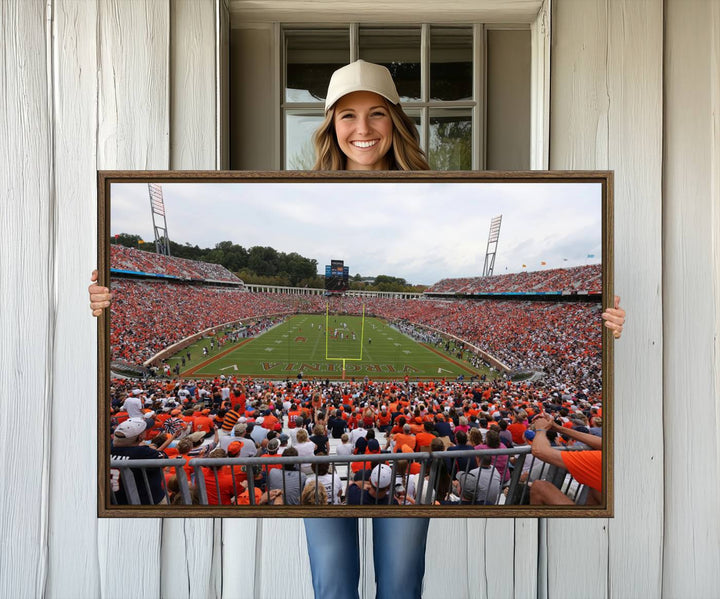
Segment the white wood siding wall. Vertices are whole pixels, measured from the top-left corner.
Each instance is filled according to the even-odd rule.
[[[663,5],[662,1],[611,0],[553,2],[551,89],[551,169],[609,168],[615,171],[615,288],[630,316],[627,331],[615,349],[615,519],[586,521],[550,520],[547,527],[548,597],[578,597],[578,588],[569,582],[568,572],[581,572],[582,597],[660,597],[662,586],[661,563],[663,543],[663,400],[662,373],[663,362],[661,274],[662,246],[662,110]]]
[[[676,0],[667,4],[665,66],[666,89],[664,162],[665,176],[663,189],[664,269],[663,290],[665,353],[664,359],[665,517],[665,539],[663,556],[664,590],[668,596],[717,597],[720,557],[720,355],[720,151],[720,3],[697,0],[686,2]]]
[[[311,597],[303,524],[298,520],[96,519],[95,375],[95,323],[89,316],[85,287],[96,260],[95,169],[217,168],[222,151],[222,103],[218,97],[217,22],[227,23],[224,0],[9,0],[1,2],[0,155],[0,411],[4,416],[0,436],[0,515],[0,597],[116,598],[135,597]],[[433,520],[430,530],[425,597],[716,597],[720,582],[720,407],[720,3],[701,0],[554,0],[552,18],[550,168],[615,169],[615,283],[630,316],[627,331],[615,351],[615,518],[599,520]],[[365,596],[373,596],[371,556],[362,574]]]
[[[43,367],[51,386],[51,399],[52,431],[47,440],[50,447],[50,486],[47,498],[49,526],[46,597],[58,598],[101,596],[101,581],[99,533],[103,524],[95,517],[93,506],[96,502],[96,439],[87,433],[96,423],[96,412],[86,399],[96,395],[96,384],[91,375],[96,366],[95,352],[86,350],[86,344],[93,344],[96,338],[95,323],[86,324],[87,294],[80,283],[95,266],[96,228],[96,172],[100,145],[98,141],[99,105],[97,99],[100,79],[96,26],[101,6],[72,1],[53,6],[53,34],[54,78],[44,84],[52,89],[54,107],[55,262],[54,299],[44,310],[55,313],[57,323],[52,361]],[[40,597],[26,592],[22,580],[22,568],[16,563],[9,581],[17,596]],[[48,465],[31,458],[24,466],[28,472]],[[21,39],[30,34],[30,29],[12,32]],[[13,522],[10,537],[18,539],[18,530]],[[52,497],[61,498],[48,505]],[[26,370],[23,375],[31,376],[32,371]],[[2,483],[3,490],[12,487]],[[42,10],[44,2],[36,2]],[[9,455],[4,447],[1,454]]]

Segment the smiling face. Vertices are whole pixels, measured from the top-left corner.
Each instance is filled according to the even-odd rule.
[[[344,96],[336,103],[333,122],[339,146],[346,158],[346,170],[383,170],[388,168],[389,162],[386,157],[392,146],[392,138],[393,126],[386,101],[378,94],[366,91],[357,91]]]

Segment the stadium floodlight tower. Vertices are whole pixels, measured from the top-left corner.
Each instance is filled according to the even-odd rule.
[[[156,253],[170,257],[169,237],[167,231],[167,226],[162,189],[161,184],[149,183],[148,185],[156,248]]]
[[[502,215],[492,217],[489,233],[482,277],[488,276],[492,276],[494,268],[495,259],[502,219]]]

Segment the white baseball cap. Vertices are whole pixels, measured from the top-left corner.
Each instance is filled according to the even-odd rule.
[[[392,469],[387,464],[379,464],[372,469],[370,477],[370,481],[372,485],[380,489],[382,489],[390,486],[392,478]]]
[[[386,67],[361,60],[357,60],[335,71],[332,76],[329,84],[325,104],[325,113],[342,97],[356,91],[369,91],[381,95],[393,104],[398,104],[400,99],[395,84],[389,71]]]
[[[142,418],[130,418],[124,421],[117,426],[114,432],[114,436],[119,439],[132,438],[136,437],[145,431],[149,423]]]

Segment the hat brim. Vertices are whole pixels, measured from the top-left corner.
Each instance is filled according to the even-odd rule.
[[[370,86],[356,85],[349,85],[344,88],[338,90],[326,99],[325,106],[325,112],[327,113],[340,99],[349,94],[360,91],[365,91],[375,93],[379,95],[392,104],[399,104],[399,97],[393,97],[376,88]]]

